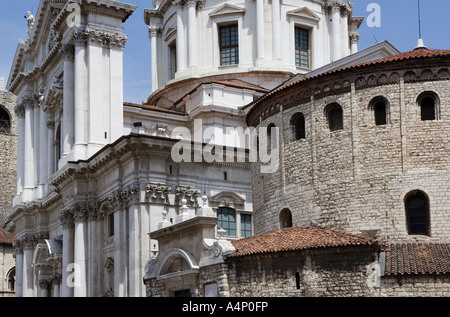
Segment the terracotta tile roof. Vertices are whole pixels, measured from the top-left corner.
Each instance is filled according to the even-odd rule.
[[[123,102],[124,106],[137,107],[141,108],[142,109],[150,110],[159,112],[175,114],[180,115],[186,115],[186,113],[184,112],[171,109],[163,108],[152,105],[137,104],[128,102]]]
[[[390,243],[386,251],[386,260],[385,275],[403,275],[411,276],[409,275],[446,274],[450,274],[450,244],[442,243]]]
[[[0,244],[10,244],[14,242],[14,235],[13,235],[5,230],[4,228],[0,226]]]
[[[450,57],[450,50],[431,49],[425,48],[419,48],[409,51],[388,57],[353,65],[339,69],[334,70],[329,72],[330,73],[338,72],[343,70],[357,68],[372,65],[384,64],[392,62],[408,60],[420,59],[425,58],[446,57]]]
[[[283,229],[240,240],[232,241],[233,246],[236,248],[236,252],[229,257],[240,257],[249,255],[303,250],[336,247],[359,246],[378,246],[377,242],[373,239],[347,233],[342,231],[315,226],[303,226]]]

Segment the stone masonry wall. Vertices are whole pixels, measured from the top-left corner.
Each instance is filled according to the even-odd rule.
[[[381,287],[378,293],[378,296],[383,297],[418,297],[422,296],[431,297],[450,297],[450,276],[446,275],[431,275],[429,276],[424,276],[392,277],[382,277],[381,282]]]
[[[11,208],[13,199],[16,193],[17,165],[17,117],[15,113],[16,98],[13,94],[0,91],[0,106],[10,115],[11,121],[11,130],[9,134],[4,133],[0,133],[0,176],[1,180],[0,193],[0,225],[3,225],[5,221],[5,213]]]
[[[427,194],[430,202],[430,223],[431,239],[445,239],[450,237],[450,142],[450,80],[405,81],[401,77],[392,83],[360,87],[351,83],[351,90],[312,98],[293,107],[281,108],[279,112],[264,119],[259,126],[264,128],[273,122],[280,130],[280,168],[275,174],[259,174],[260,164],[254,164],[253,173],[256,234],[279,228],[279,213],[286,208],[291,209],[294,226],[316,223],[321,225],[345,230],[352,233],[377,232],[377,238],[395,240],[409,238],[407,231],[404,198],[410,191],[421,190]],[[420,94],[432,90],[439,98],[439,120],[421,121],[417,99]],[[324,108],[331,103],[337,103],[343,107],[344,130],[330,132]],[[369,106],[375,97],[384,97],[389,104],[387,125],[375,125],[374,112]],[[298,112],[304,113],[306,124],[306,138],[294,141],[290,118]]]
[[[354,252],[355,250],[341,250],[335,253],[336,250],[313,252],[284,253],[247,257],[241,260],[229,259],[230,272],[228,280],[230,284],[230,293],[232,297],[347,297],[353,296],[358,297],[374,296],[376,292],[375,287],[375,269],[376,253],[371,250],[367,249],[362,251]]]

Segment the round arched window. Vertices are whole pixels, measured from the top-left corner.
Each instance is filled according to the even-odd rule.
[[[335,104],[328,105],[325,110],[327,119],[328,120],[328,124],[330,131],[336,131],[341,130],[344,128],[343,121],[343,111],[342,107],[338,104],[334,103]]]
[[[420,108],[420,113],[422,122],[423,121],[428,121],[437,120],[439,116],[439,97],[433,92],[429,91],[421,94],[418,98],[417,102]]]
[[[10,134],[11,132],[11,118],[7,110],[4,108],[0,106],[0,133],[5,134]]]
[[[408,194],[405,198],[405,203],[407,224],[408,234],[413,235],[429,235],[429,200],[426,194],[421,191],[413,191]]]
[[[288,209],[283,209],[280,213],[280,218],[279,216],[280,223],[280,227],[281,229],[288,228],[292,227],[292,215],[290,210]]]

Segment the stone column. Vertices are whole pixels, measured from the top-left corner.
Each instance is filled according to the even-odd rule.
[[[98,220],[99,216],[98,206],[95,202],[91,202],[88,207],[88,221],[87,225],[88,247],[88,256],[89,260],[87,270],[88,292],[88,297],[99,297],[101,290],[100,277],[101,271],[99,268],[101,264],[100,251],[98,240],[99,240],[99,224]]]
[[[127,221],[126,217],[126,213],[124,210],[125,207],[121,201],[121,198],[116,199],[113,205],[114,213],[114,282],[114,297],[126,297],[127,295],[128,284],[126,264],[127,264],[127,229],[126,225]]]
[[[74,297],[87,297],[87,229],[87,210],[82,206],[77,206],[74,211],[74,222],[75,226],[74,239],[74,252],[75,274],[75,278]]]
[[[264,23],[264,0],[256,0],[256,39],[257,55],[257,59],[260,59],[265,57],[264,43]]]
[[[23,297],[23,275],[24,271],[23,266],[23,260],[24,254],[23,245],[21,241],[22,240],[16,240],[14,243],[15,250],[16,256],[16,285],[15,296],[18,297]]]
[[[351,50],[351,54],[354,54],[358,52],[358,43],[360,34],[356,33],[352,33],[351,35],[350,33],[350,40]]]
[[[123,193],[122,198],[126,209],[128,209],[128,248],[129,252],[127,262],[124,264],[128,266],[129,284],[129,292],[128,296],[133,297],[138,297],[145,296],[144,286],[142,280],[144,273],[143,269],[148,258],[142,258],[145,254],[145,248],[141,243],[141,236],[146,234],[141,231],[141,223],[146,220],[141,218],[140,207],[140,191],[137,186],[132,186]]]
[[[188,14],[188,54],[189,60],[188,64],[189,68],[196,70],[197,66],[197,52],[198,48],[197,43],[197,27],[196,10],[197,0],[187,0]]]
[[[102,34],[93,31],[88,34],[87,51],[88,79],[88,97],[87,120],[86,124],[87,130],[87,150],[86,154],[87,158],[93,155],[105,145],[107,136],[109,132],[109,119],[106,113],[110,112],[109,103],[114,101],[109,99],[110,79],[109,75],[110,69],[108,58],[104,52],[104,38]]]
[[[177,43],[176,41],[177,49],[176,51],[177,55],[177,72],[180,72],[186,69],[186,43],[184,26],[183,19],[183,2],[179,0],[173,4],[177,11]]]
[[[41,138],[40,131],[40,123],[41,109],[38,102],[33,104],[35,105],[34,112],[33,136],[33,143],[34,157],[35,165],[34,172],[35,172],[34,179],[34,185],[35,189],[34,198],[41,198],[38,188],[40,177],[40,164],[41,160],[40,145],[40,136]]]
[[[49,297],[49,294],[48,289],[51,284],[51,281],[47,280],[40,280],[39,283],[40,292],[40,296],[38,297],[45,297],[43,298]]]
[[[112,34],[109,46],[110,48],[109,54],[110,54],[109,68],[111,69],[109,82],[110,84],[110,119],[107,143],[112,143],[123,136],[123,117],[124,119],[123,108],[123,49],[127,40],[127,36],[122,34]]]
[[[63,231],[63,247],[62,270],[61,293],[61,297],[73,297],[73,276],[69,276],[69,274],[73,274],[74,252],[74,223],[73,214],[71,210],[67,210],[62,212],[60,216],[60,221],[62,225]]]
[[[159,87],[158,82],[158,56],[157,51],[158,53],[157,37],[159,30],[159,28],[151,26],[149,28],[149,35],[151,42],[151,82],[152,88],[151,92],[152,92],[156,91]]]
[[[62,280],[62,258],[60,254],[54,254],[49,257],[48,261],[51,266],[51,275],[50,277],[53,288],[51,295],[53,297],[59,297],[61,296],[60,291],[60,287]]]
[[[62,139],[61,147],[62,153],[62,157],[64,158],[68,156],[74,144],[74,128],[75,130],[74,123],[75,110],[74,106],[75,102],[74,71],[74,46],[64,46],[62,50],[64,58],[64,70],[63,103],[63,108],[62,127],[61,131]]]
[[[331,36],[331,62],[333,62],[341,58],[341,37],[340,39],[341,31],[341,10],[340,6],[335,4],[331,6],[330,11],[331,9],[331,28],[330,32]]]
[[[24,134],[24,189],[23,202],[30,202],[33,198],[33,194],[35,186],[35,160],[33,146],[34,120],[34,101],[29,99],[25,105]]]
[[[52,281],[53,287],[53,292],[52,297],[60,297],[60,290],[61,280],[61,276],[57,276],[59,277],[53,277]]]
[[[36,244],[34,239],[30,237],[25,237],[23,241],[23,245],[24,249],[23,254],[23,276],[22,274],[23,281],[22,286],[23,284],[22,297],[35,297],[34,290],[34,277],[32,264],[33,258],[34,249]]]
[[[273,48],[273,58],[276,59],[280,59],[281,57],[281,27],[280,4],[280,0],[272,0],[272,21],[273,25],[272,32],[273,44],[272,42]]]
[[[86,38],[85,34],[77,34],[76,36],[74,64],[75,77],[75,93],[74,102],[75,132],[74,155],[73,160],[75,161],[86,158],[87,136],[87,106],[88,78],[87,65]]]
[[[40,139],[40,158],[39,167],[40,173],[39,171],[38,193],[39,193],[38,197],[43,198],[46,193],[46,186],[49,177],[48,172],[48,126],[47,128],[48,115],[45,111],[41,111],[40,118],[40,135],[39,133]]]

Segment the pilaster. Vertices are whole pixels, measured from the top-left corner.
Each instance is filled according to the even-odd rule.
[[[72,272],[71,264],[72,265],[74,261],[74,219],[72,210],[66,210],[61,213],[60,217],[60,221],[63,229],[63,247],[62,270],[61,297],[73,297],[73,282],[71,277],[69,280],[69,273],[73,273]]]
[[[77,205],[73,208],[73,217],[75,225],[74,240],[74,248],[75,278],[74,297],[87,297],[87,228],[87,220],[88,216],[86,207],[81,204]]]
[[[61,132],[62,136],[61,150],[63,158],[67,157],[74,146],[75,138],[75,127],[74,123],[75,111],[75,87],[74,50],[75,49],[73,45],[66,45],[62,47],[61,52],[63,54],[64,66],[64,75],[63,98],[63,109],[62,128]]]

